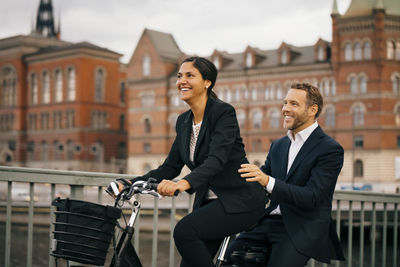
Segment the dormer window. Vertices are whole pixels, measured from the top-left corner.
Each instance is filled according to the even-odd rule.
[[[151,71],[151,59],[149,55],[145,55],[143,58],[142,65],[142,72],[143,76],[149,76]]]
[[[246,55],[246,67],[249,68],[253,66],[253,57],[251,53],[249,51]]]
[[[282,49],[281,56],[281,64],[286,64],[288,63],[287,52],[285,49],[283,51]]]
[[[216,56],[216,58],[215,56],[213,62],[216,68],[219,69],[220,69],[220,62],[219,57]]]
[[[323,61],[324,59],[324,49],[322,45],[318,46],[317,56],[318,60],[319,61]]]

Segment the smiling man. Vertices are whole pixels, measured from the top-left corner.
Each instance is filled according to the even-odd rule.
[[[242,164],[239,173],[249,182],[257,182],[264,186],[271,200],[264,217],[257,226],[250,231],[242,233],[230,246],[228,250],[228,255],[237,250],[243,250],[244,247],[266,245],[271,247],[271,253],[267,266],[292,267],[306,265],[309,259],[313,258],[319,261],[329,263],[331,259],[345,260],[342,249],[337,235],[332,224],[331,216],[332,202],[333,195],[338,176],[343,165],[343,148],[334,140],[323,132],[316,120],[321,112],[323,105],[323,99],[317,87],[307,83],[294,83],[283,101],[282,111],[284,128],[288,130],[287,135],[272,143],[265,164],[260,168],[251,164]]]

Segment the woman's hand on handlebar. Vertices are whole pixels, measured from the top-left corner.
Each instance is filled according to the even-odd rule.
[[[191,186],[187,180],[183,179],[179,180],[181,181],[175,182],[168,180],[162,180],[159,184],[157,188],[158,193],[163,196],[174,196],[176,191],[182,192],[187,190],[191,188]]]

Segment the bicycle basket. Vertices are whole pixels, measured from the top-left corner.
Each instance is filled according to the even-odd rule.
[[[102,266],[105,262],[108,250],[117,220],[121,215],[121,210],[117,208],[79,200],[65,199],[56,198],[52,201],[52,205],[56,207],[55,216],[54,229],[53,233],[54,237],[52,244],[52,256],[81,263]]]

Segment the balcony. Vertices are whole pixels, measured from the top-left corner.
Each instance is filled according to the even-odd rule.
[[[49,205],[55,197],[79,199],[99,203],[111,205],[111,200],[104,191],[104,187],[111,181],[118,177],[130,178],[132,176],[117,174],[8,167],[0,167],[0,265],[8,267],[27,266],[55,266],[54,258],[49,256],[51,244],[52,221],[54,221],[54,208]],[[335,191],[332,215],[347,258],[345,262],[333,262],[328,265],[311,260],[307,266],[366,266],[395,267],[399,265],[399,223],[398,208],[400,201],[400,195],[350,191]],[[161,200],[150,198],[141,197],[142,207],[135,231],[134,243],[144,266],[161,267],[179,266],[179,256],[174,246],[171,231],[179,218],[191,210],[192,197],[185,194],[175,198],[165,198]]]

